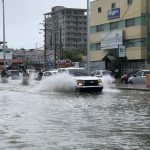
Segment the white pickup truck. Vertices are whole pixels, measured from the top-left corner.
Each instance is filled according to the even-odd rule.
[[[89,75],[85,70],[84,68],[80,68],[71,67],[67,68],[60,68],[58,69],[58,73],[66,73],[74,77],[76,84],[76,91],[80,92],[89,91],[98,92],[102,92],[103,88],[102,81],[100,78],[93,76]]]

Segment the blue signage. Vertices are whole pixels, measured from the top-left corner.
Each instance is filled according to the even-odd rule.
[[[120,17],[120,8],[116,8],[116,9],[109,10],[108,13],[108,20],[115,19]]]

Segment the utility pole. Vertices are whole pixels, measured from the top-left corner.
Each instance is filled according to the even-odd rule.
[[[2,0],[3,6],[3,50],[4,64],[4,69],[6,69],[6,52],[5,47],[6,49],[5,44],[5,13],[4,0]]]
[[[46,36],[47,38],[46,33],[47,33],[46,30],[47,30],[46,27],[47,26],[46,23],[46,14],[43,16],[45,17],[44,22],[45,20],[44,29],[44,37],[45,35],[44,42],[44,64],[46,68],[46,52],[47,48],[46,43],[47,39]]]
[[[62,34],[61,25],[60,28],[60,61],[62,58],[62,45],[61,38]]]
[[[53,32],[51,28],[50,33],[51,31],[50,36],[50,48],[51,52],[53,48],[53,42],[52,44],[53,39],[52,41],[52,36]]]
[[[57,51],[56,42],[56,32],[54,30],[54,38],[55,44],[54,48],[55,46],[54,53],[54,67],[56,67],[56,49]]]
[[[149,0],[146,0],[146,19],[147,33],[147,38],[146,42],[147,54],[146,62],[146,66],[150,64],[150,39],[149,35],[150,37],[149,24],[150,26],[149,19]]]
[[[37,46],[35,47],[37,51],[38,47],[38,43],[34,44]]]
[[[90,4],[90,0],[87,0],[87,70],[89,74],[90,72],[90,17],[89,13],[90,9],[89,11],[90,8],[89,6]]]

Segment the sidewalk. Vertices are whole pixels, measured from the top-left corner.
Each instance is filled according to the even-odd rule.
[[[146,91],[150,91],[150,87],[146,87],[148,86],[145,84],[132,84],[134,85],[130,84],[125,84],[117,83],[113,86],[115,87],[111,87],[114,88],[128,90],[139,90]]]

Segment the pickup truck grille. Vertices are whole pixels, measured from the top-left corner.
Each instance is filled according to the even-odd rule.
[[[85,86],[97,86],[98,84],[98,80],[85,80]]]

